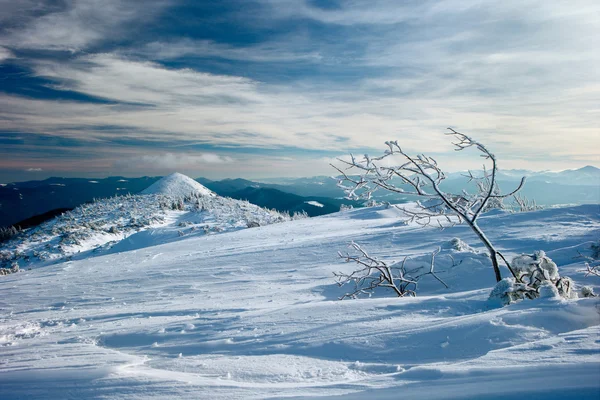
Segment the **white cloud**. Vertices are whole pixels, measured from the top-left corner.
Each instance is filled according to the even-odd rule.
[[[306,45],[297,42],[301,48],[290,46],[290,41],[296,41],[295,37],[287,37],[278,41],[262,43],[245,47],[237,47],[208,40],[198,40],[184,39],[167,42],[154,42],[150,43],[140,50],[130,51],[137,55],[143,55],[150,58],[160,60],[178,58],[188,56],[197,56],[211,58],[216,57],[231,60],[238,60],[258,62],[318,62],[322,60],[323,56]]]
[[[56,86],[57,89],[74,90],[94,96],[121,102],[138,103],[166,106],[179,106],[189,104],[202,104],[209,105],[234,102],[250,102],[258,100],[254,88],[255,82],[245,78],[198,72],[190,69],[168,69],[152,62],[133,61],[110,54],[97,54],[80,58],[75,62],[65,64],[54,62],[39,63],[36,68],[36,75],[58,80],[65,83]]]
[[[1,46],[0,47],[0,63],[7,59],[14,58],[14,56],[11,51]]]
[[[132,23],[140,24],[151,20],[159,10],[166,6],[166,2],[162,0],[144,1],[142,6],[136,2],[121,0],[69,0],[58,3],[47,3],[36,1],[22,0],[17,1],[1,1],[0,6],[4,15],[0,21],[10,24],[6,35],[0,38],[0,43],[10,47],[31,49],[79,51],[110,37],[117,38],[124,34]]]
[[[41,168],[29,168],[25,170],[27,171],[25,172],[39,172],[44,170]]]
[[[213,153],[185,154],[173,153],[159,153],[157,154],[146,154],[120,159],[114,161],[114,167],[118,168],[122,168],[126,170],[153,171],[159,171],[183,169],[186,170],[200,170],[204,164],[220,164],[233,163],[234,159],[228,156],[224,156]]]

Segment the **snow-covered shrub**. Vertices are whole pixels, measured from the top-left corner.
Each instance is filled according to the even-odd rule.
[[[530,200],[525,197],[518,194],[513,195],[513,201],[511,207],[511,212],[523,212],[536,211],[544,208],[540,206],[534,200]]]
[[[514,278],[505,278],[496,284],[489,296],[489,301],[496,302],[502,305],[507,305],[522,299],[527,298],[532,299],[538,297],[536,290],[527,286],[525,283],[517,283]]]
[[[557,265],[545,254],[545,252],[540,250],[531,255],[523,254],[512,259],[511,266],[518,279],[522,280],[527,277],[530,281],[541,280],[550,280],[556,282],[560,278]]]
[[[510,265],[515,277],[511,278],[506,278],[497,283],[489,297],[490,301],[497,302],[503,305],[507,305],[514,302],[525,299],[562,297],[567,299],[577,297],[573,290],[574,282],[568,277],[560,277],[557,265],[542,251],[537,251],[530,255],[524,254],[514,257]]]
[[[580,293],[581,297],[586,298],[595,297],[597,296],[594,292],[593,288],[589,286],[585,286],[581,288]]]
[[[14,261],[11,266],[11,268],[0,268],[0,275],[7,275],[12,273],[16,273],[20,271],[20,269],[18,263],[15,261]]]
[[[351,205],[341,204],[340,206],[340,210],[341,212],[346,211],[352,210],[355,208]]]
[[[12,238],[17,235],[20,231],[21,230],[13,226],[9,226],[11,227],[0,227],[0,243],[8,240]]]
[[[476,253],[476,251],[470,246],[459,238],[455,237],[448,241],[444,247],[447,248],[454,250],[458,252],[467,252]]]
[[[365,207],[376,207],[382,204],[374,199],[370,199],[363,203],[364,208]]]
[[[291,217],[292,220],[297,220],[309,218],[308,214],[306,211],[302,210],[302,211],[295,211]]]

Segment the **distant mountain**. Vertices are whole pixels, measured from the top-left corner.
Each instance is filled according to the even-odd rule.
[[[550,184],[567,185],[596,186],[600,186],[600,169],[593,166],[587,166],[579,169],[559,171],[560,172],[544,171],[537,172],[526,170],[498,170],[498,181],[518,181],[522,177],[526,177],[528,181],[538,181],[545,182]],[[465,176],[465,172],[456,172],[448,174],[448,180],[460,179]]]
[[[256,188],[263,187],[274,187],[271,185],[262,184],[244,179],[239,178],[235,179],[226,179],[218,181],[212,181],[205,178],[198,178],[197,181],[202,184],[208,188],[221,195],[225,195],[229,196],[230,194],[244,189],[250,187]]]
[[[592,166],[588,166],[579,169],[556,172],[543,171],[537,172],[522,170],[500,170],[498,176],[498,182],[502,190],[509,190],[515,187],[523,175],[527,177],[526,184],[520,193],[530,199],[535,200],[540,205],[548,206],[563,204],[600,204],[600,169]],[[321,176],[310,178],[290,178],[270,179],[263,185],[276,186],[284,191],[301,195],[305,192],[309,192],[316,196],[335,197],[344,197],[343,191],[338,187],[335,179]],[[442,185],[443,190],[460,193],[464,189],[470,191],[474,190],[474,185],[464,176],[465,172],[447,173],[447,178]],[[415,196],[393,193],[382,190],[373,192],[373,198],[382,201],[396,202],[416,200]]]
[[[334,199],[317,197],[304,197],[280,191],[280,190],[269,188],[264,188],[246,187],[246,188],[228,195],[230,197],[235,199],[246,200],[253,204],[263,207],[280,211],[287,211],[291,213],[298,212],[305,212],[310,216],[315,216],[328,214],[339,211],[342,203],[351,203],[356,206],[360,206],[358,203],[346,201],[342,202]]]
[[[261,180],[258,184],[265,187],[269,187],[301,196],[314,196],[334,198],[342,198],[345,196],[344,191],[337,186],[337,181],[329,176],[315,176],[317,177],[297,178],[277,178]]]
[[[213,181],[203,178],[197,178],[198,181],[221,196],[226,196],[236,199],[246,200],[259,206],[277,210],[282,212],[286,211],[291,213],[304,211],[310,216],[323,215],[339,211],[342,204],[360,207],[363,203],[344,199],[344,192],[335,186],[328,188],[324,192],[335,193],[338,198],[318,195],[322,190],[323,185],[317,185],[311,192],[308,188],[312,185],[282,185],[251,181],[243,179],[227,179],[219,181]],[[331,182],[335,184],[335,180],[328,178]],[[298,192],[308,194],[299,196]]]

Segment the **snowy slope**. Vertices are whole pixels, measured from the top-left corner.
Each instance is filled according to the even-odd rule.
[[[397,209],[370,208],[214,235],[187,237],[175,242],[57,264],[9,275],[0,279],[0,389],[3,399],[42,398],[163,399],[167,398],[246,399],[295,397],[310,398],[349,398],[498,399],[511,397],[534,399],[597,399],[600,394],[600,303],[595,299],[537,299],[499,308],[486,301],[495,277],[474,236],[463,225],[441,230],[403,223]],[[592,205],[517,214],[494,212],[483,216],[479,224],[506,255],[542,249],[560,266],[561,273],[599,289],[600,279],[582,276],[583,263],[575,257],[600,237],[599,207]],[[332,272],[354,268],[337,258],[336,251],[344,251],[351,239],[385,260],[398,260],[409,254],[414,263],[427,263],[430,251],[441,244],[439,274],[451,287],[447,290],[432,278],[420,282],[418,298],[382,297],[337,301],[345,289],[334,286]],[[475,248],[458,250],[450,244],[456,236]]]
[[[20,268],[32,268],[62,260],[79,259],[179,240],[191,236],[208,235],[260,225],[266,225],[289,220],[297,217],[262,208],[246,202],[217,196],[207,196],[197,193],[183,198],[160,194],[130,195],[104,199],[80,206],[21,234],[6,242],[0,244],[0,267],[9,268],[16,262]],[[185,184],[178,189],[173,185],[168,186],[171,193],[182,192],[189,185]]]
[[[143,194],[157,194],[178,197],[185,197],[195,193],[205,196],[215,196],[215,194],[206,187],[187,176],[179,173],[173,173],[159,180],[140,193]]]

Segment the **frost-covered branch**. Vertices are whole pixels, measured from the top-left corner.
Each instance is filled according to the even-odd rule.
[[[411,221],[424,226],[434,224],[442,228],[446,227],[442,223],[451,225],[464,222],[469,225],[486,247],[490,256],[497,281],[501,281],[497,251],[477,224],[478,217],[489,207],[490,202],[497,202],[506,197],[515,195],[523,186],[525,181],[524,176],[515,189],[507,193],[501,192],[496,179],[498,168],[496,158],[483,144],[464,134],[449,127],[448,135],[453,137],[456,152],[471,148],[475,148],[490,165],[484,166],[482,175],[469,171],[467,178],[476,183],[476,193],[469,193],[464,190],[460,193],[450,193],[443,190],[441,184],[447,177],[434,158],[423,154],[411,155],[404,151],[397,141],[386,141],[387,148],[381,156],[373,157],[366,155],[359,159],[351,154],[350,161],[339,159],[343,167],[332,166],[339,172],[338,186],[345,190],[348,199],[370,199],[376,190],[384,190],[392,192],[423,197],[432,199],[423,203],[417,202],[417,210],[401,209],[409,216]],[[400,161],[391,165],[385,161],[398,160]]]
[[[600,240],[596,243],[592,243],[590,247],[591,255],[586,255],[578,251],[578,256],[575,258],[583,259],[586,269],[582,271],[585,272],[585,277],[592,276],[596,276],[600,277]]]
[[[591,275],[600,277],[600,265],[590,265],[590,264],[586,262],[585,265],[586,266],[585,275],[586,277]]]
[[[423,277],[427,275],[431,275],[443,285],[447,288],[449,287],[435,272],[435,257],[440,252],[439,248],[432,253],[430,263],[426,272],[420,272],[424,268],[417,268],[407,272],[406,265],[409,257],[404,257],[402,261],[398,263],[389,265],[388,263],[370,255],[356,243],[352,242],[349,246],[355,250],[355,254],[345,253],[347,254],[338,253],[341,258],[348,262],[353,262],[357,264],[358,268],[349,273],[340,272],[334,273],[338,286],[350,284],[354,287],[351,291],[343,295],[340,299],[351,298],[356,298],[362,295],[366,295],[371,296],[376,289],[383,288],[387,288],[392,290],[398,297],[411,296],[416,296],[418,281]]]

